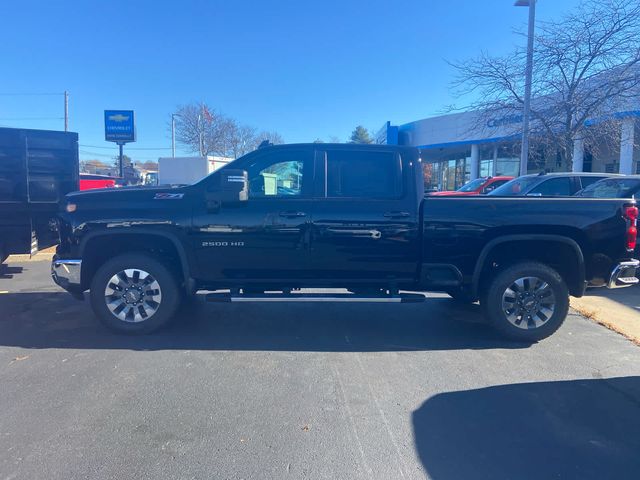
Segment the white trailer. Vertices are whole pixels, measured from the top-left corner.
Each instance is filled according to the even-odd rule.
[[[206,157],[161,157],[158,161],[158,185],[192,184],[216,170],[230,162],[231,158],[215,156],[208,156]]]

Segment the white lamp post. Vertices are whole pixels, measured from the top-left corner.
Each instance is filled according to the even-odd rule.
[[[175,158],[175,118],[176,116],[180,116],[180,114],[174,113],[172,114],[171,115],[171,139],[172,157]]]
[[[527,55],[525,77],[525,93],[523,109],[523,120],[522,143],[520,165],[520,176],[527,173],[529,150],[529,124],[532,78],[533,56],[534,31],[535,25],[535,12],[536,0],[517,0],[513,6],[524,6],[529,7],[528,30]]]

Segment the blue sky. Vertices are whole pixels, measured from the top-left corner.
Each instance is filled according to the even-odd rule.
[[[525,40],[513,32],[526,26],[527,9],[513,7],[513,0],[395,0],[254,1],[182,0],[39,1],[3,2],[0,8],[0,95],[0,109],[0,126],[62,129],[63,96],[21,96],[12,94],[70,92],[70,130],[80,133],[81,159],[115,156],[117,147],[103,140],[103,109],[133,109],[136,113],[138,142],[124,148],[133,159],[142,161],[170,154],[169,116],[177,105],[203,100],[221,112],[259,129],[279,131],[287,142],[302,142],[334,136],[344,140],[358,123],[376,131],[387,120],[403,123],[442,112],[447,105],[458,102],[449,87],[453,73],[446,60],[464,59],[483,50],[497,54],[506,53]],[[577,4],[578,0],[539,0],[537,11],[539,20],[554,18]]]

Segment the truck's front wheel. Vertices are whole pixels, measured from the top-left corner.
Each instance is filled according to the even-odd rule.
[[[548,337],[560,327],[568,314],[569,302],[568,287],[560,275],[553,269],[543,264],[535,262],[525,262],[510,267],[497,274],[489,284],[482,302],[486,316],[496,329],[509,338],[521,341],[532,342]]]
[[[180,303],[180,290],[170,270],[159,261],[144,254],[124,254],[116,257],[108,261],[98,269],[91,284],[90,297],[93,310],[102,323],[110,329],[119,333],[136,334],[149,333],[156,330],[171,320]]]

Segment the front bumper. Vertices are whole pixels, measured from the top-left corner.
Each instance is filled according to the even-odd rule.
[[[51,275],[55,283],[61,287],[73,293],[77,293],[81,292],[81,269],[82,261],[74,259],[61,259],[54,255],[51,266]]]
[[[640,267],[640,261],[636,259],[632,259],[620,262],[615,265],[612,271],[607,284],[607,288],[621,288],[637,284],[640,280],[636,277],[638,268]]]

